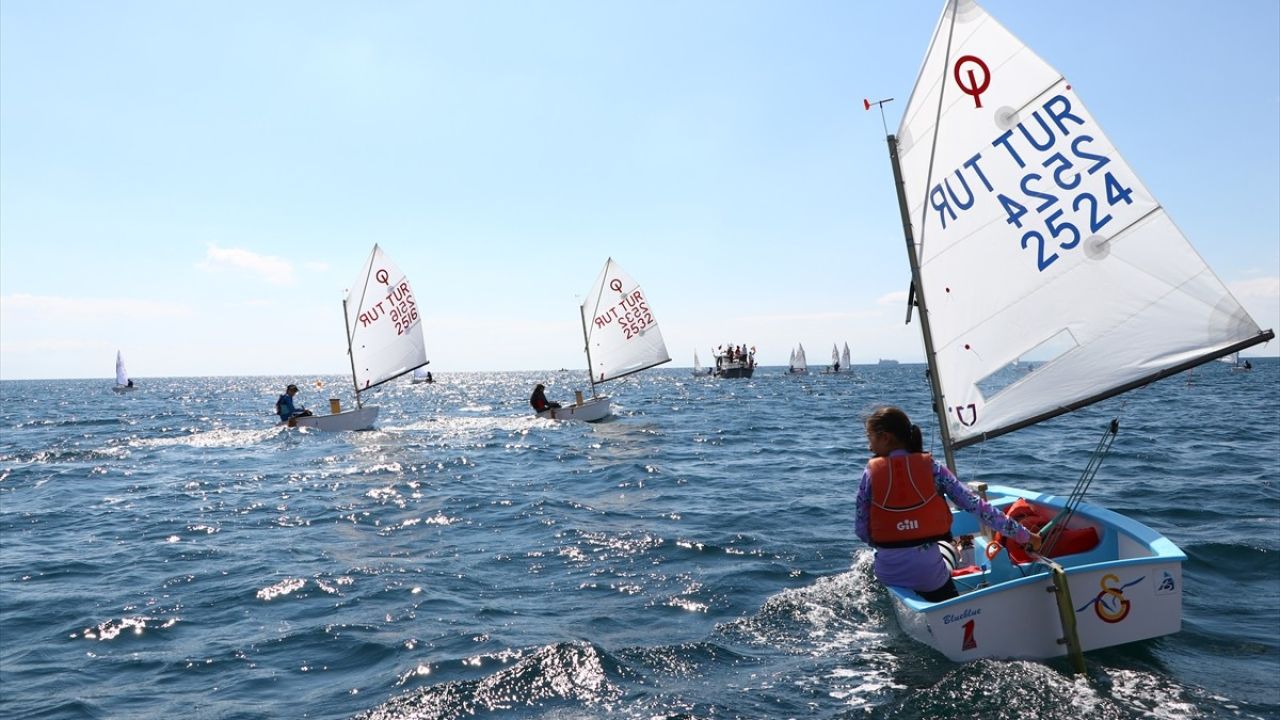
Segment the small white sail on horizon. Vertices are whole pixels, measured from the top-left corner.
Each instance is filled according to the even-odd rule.
[[[850,350],[847,342],[845,342],[841,354],[841,367],[847,371],[851,368]]]
[[[115,367],[116,379],[113,390],[118,393],[122,393],[134,390],[135,386],[130,381],[122,355],[122,352],[118,349]]]
[[[706,374],[704,369],[700,362],[700,361],[696,348],[694,354],[693,368],[692,373],[694,376],[698,376]]]
[[[807,373],[807,362],[804,349],[802,343],[798,343],[797,348],[793,350],[789,367],[789,371],[796,374]]]

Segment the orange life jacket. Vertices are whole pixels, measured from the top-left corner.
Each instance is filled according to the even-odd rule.
[[[949,540],[952,516],[945,499],[938,492],[933,473],[933,460],[929,453],[912,454],[873,458],[868,465],[870,477],[870,497],[869,520],[871,541],[878,547],[909,547],[939,540]]]

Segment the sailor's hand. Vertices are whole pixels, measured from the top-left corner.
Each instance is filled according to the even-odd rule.
[[[1039,552],[1042,545],[1042,538],[1037,532],[1031,532],[1030,537],[1026,545],[1027,548],[1033,552]]]

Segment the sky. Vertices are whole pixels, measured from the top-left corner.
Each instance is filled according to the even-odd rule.
[[[923,360],[918,324],[903,325],[909,273],[881,118],[861,101],[885,98],[888,129],[897,127],[943,2],[862,0],[642,2],[174,2],[0,1],[0,379],[113,377],[117,349],[134,377],[347,374],[341,301],[375,242],[408,274],[421,308],[430,367],[437,376],[453,371],[584,369],[579,304],[610,256],[644,288],[676,367],[722,343],[755,345],[763,365],[786,365],[791,348],[803,342],[811,365],[824,365],[831,345],[849,343],[854,363]],[[1121,153],[1208,263],[1264,329],[1280,324],[1280,2],[1162,0],[1043,2],[988,0],[982,6],[1067,78]],[[1278,355],[1275,341],[1245,354]]]

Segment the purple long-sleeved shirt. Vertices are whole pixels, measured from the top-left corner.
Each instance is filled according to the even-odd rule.
[[[909,588],[916,591],[932,591],[945,584],[949,576],[949,570],[935,543],[927,543],[919,546],[903,548],[876,548],[874,570],[877,577],[884,584]],[[935,460],[933,464],[933,475],[937,489],[963,511],[977,514],[985,524],[1020,543],[1027,543],[1031,533],[1017,522],[1005,516],[1000,510],[985,502],[954,476],[950,470]],[[873,546],[869,535],[870,483],[869,469],[864,469],[856,496],[855,531],[860,539]],[[906,450],[894,450],[890,456],[907,455]]]

